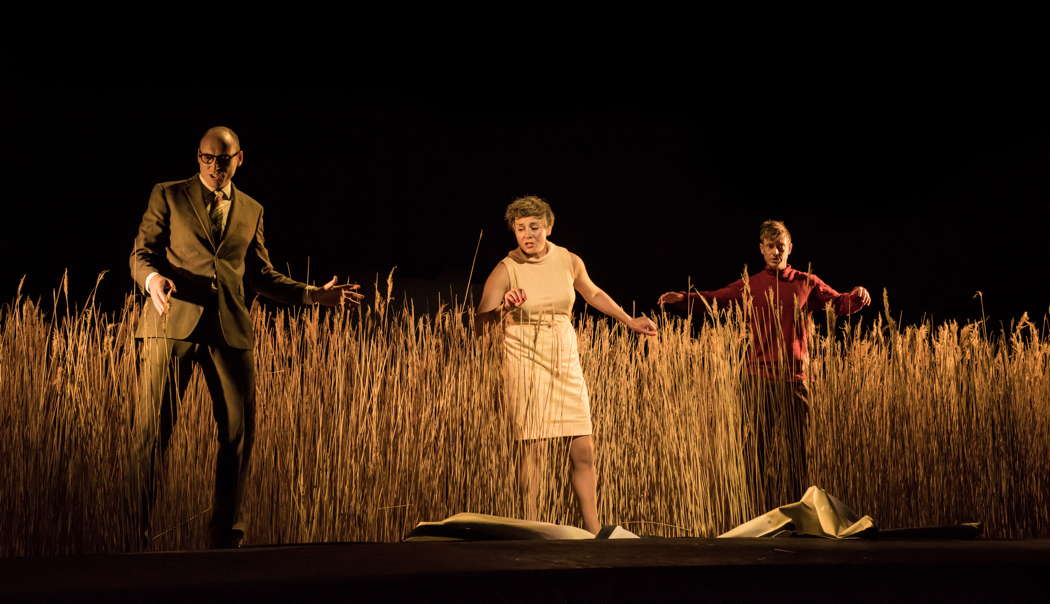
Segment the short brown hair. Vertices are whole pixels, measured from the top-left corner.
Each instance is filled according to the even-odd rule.
[[[778,239],[782,236],[786,236],[789,241],[791,240],[791,235],[784,223],[778,220],[765,220],[760,227],[760,242],[767,240],[774,240]]]
[[[545,221],[548,228],[553,226],[554,220],[554,215],[549,204],[538,196],[525,196],[516,199],[507,206],[505,213],[505,219],[509,228],[513,230],[515,221],[520,218],[537,216],[541,218]]]

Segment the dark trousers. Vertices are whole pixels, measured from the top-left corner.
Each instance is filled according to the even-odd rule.
[[[141,341],[140,391],[137,397],[134,416],[134,429],[139,466],[138,478],[143,507],[143,530],[149,532],[151,512],[157,495],[158,469],[163,463],[177,418],[179,405],[196,364],[201,368],[212,400],[214,417],[217,425],[218,451],[215,468],[215,483],[210,530],[213,547],[227,542],[239,531],[241,536],[247,531],[241,508],[254,431],[254,375],[252,351],[210,343],[147,337]]]
[[[808,464],[806,456],[809,412],[809,391],[805,382],[793,382],[752,376],[745,380],[744,407],[742,415],[743,427],[743,454],[749,477],[749,488],[757,513],[763,513],[779,506],[799,500],[808,486]]]

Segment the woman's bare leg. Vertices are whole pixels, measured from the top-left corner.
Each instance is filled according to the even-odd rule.
[[[601,528],[598,518],[596,503],[596,488],[597,482],[594,464],[594,451],[593,440],[591,435],[573,437],[570,446],[570,459],[572,466],[572,484],[583,518],[585,529],[597,535]]]
[[[543,461],[544,441],[540,440],[521,441],[521,453],[519,471],[520,486],[524,500],[524,515],[526,520],[539,520],[538,504],[539,494],[539,473],[544,465]]]

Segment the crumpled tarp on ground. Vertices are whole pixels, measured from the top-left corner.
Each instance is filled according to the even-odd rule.
[[[474,513],[459,513],[439,522],[421,522],[406,536],[405,541],[462,541],[485,540],[546,540],[593,539],[597,537],[584,529],[571,526]],[[597,538],[638,538],[636,535],[618,526],[604,527]]]
[[[974,539],[981,533],[981,523],[967,523],[951,526],[907,528],[879,530],[870,516],[857,514],[843,502],[816,486],[810,486],[800,501],[775,508],[722,534],[719,538],[816,537],[832,539],[876,538],[885,539]],[[635,534],[618,526],[605,526],[597,537],[578,527],[474,513],[460,513],[438,522],[421,522],[406,536],[405,541],[542,540],[639,538]]]
[[[852,511],[848,506],[819,487],[811,486],[805,493],[800,501],[778,507],[742,524],[719,536],[719,538],[755,538],[785,536],[808,536],[841,539],[868,537],[874,536],[878,531],[874,521],[869,515],[861,516]]]

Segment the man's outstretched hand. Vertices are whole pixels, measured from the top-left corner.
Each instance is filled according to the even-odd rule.
[[[857,286],[851,290],[851,294],[859,297],[863,305],[866,306],[871,303],[871,298],[870,294],[867,289],[861,286]]]
[[[359,304],[364,296],[356,291],[361,287],[358,283],[337,285],[337,277],[333,276],[329,282],[315,290],[311,292],[313,302],[327,306],[337,306],[346,307],[352,304]]]
[[[678,292],[667,292],[659,296],[658,303],[661,307],[667,304],[677,304],[685,300],[685,295]]]

